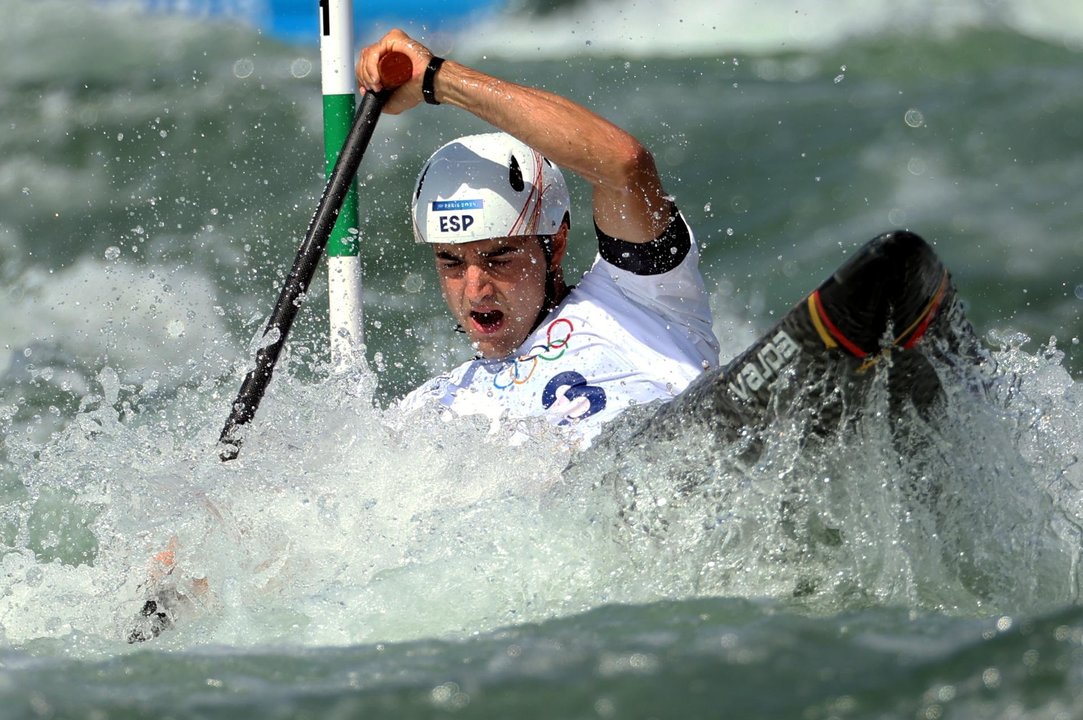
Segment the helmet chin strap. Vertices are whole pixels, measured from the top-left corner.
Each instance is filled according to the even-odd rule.
[[[539,242],[546,262],[545,293],[542,305],[538,315],[530,331],[532,332],[537,329],[552,310],[557,307],[568,293],[570,289],[562,284],[558,291],[556,270],[552,265],[552,236],[539,236]]]

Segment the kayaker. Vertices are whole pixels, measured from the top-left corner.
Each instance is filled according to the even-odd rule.
[[[456,106],[489,123],[497,132],[459,138],[438,149],[420,170],[411,201],[415,240],[432,246],[439,282],[452,316],[476,347],[476,357],[424,384],[404,400],[409,408],[434,404],[458,415],[480,413],[496,421],[540,415],[569,428],[586,445],[604,423],[632,405],[674,397],[707,368],[717,366],[719,350],[692,232],[664,187],[651,154],[636,138],[583,106],[553,93],[499,79],[457,62],[440,58],[400,30],[393,30],[360,52],[355,72],[362,92],[380,90],[378,63],[383,54],[393,50],[405,53],[413,60],[413,76],[388,99],[383,112],[398,114],[422,104]],[[560,167],[579,174],[590,183],[598,254],[590,270],[573,287],[566,284],[563,268],[571,221],[569,194]]]

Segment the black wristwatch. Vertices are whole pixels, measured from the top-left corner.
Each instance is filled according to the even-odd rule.
[[[436,105],[440,104],[435,95],[434,84],[435,75],[445,60],[434,55],[430,59],[425,71],[422,84],[422,92],[425,102],[429,104]]]

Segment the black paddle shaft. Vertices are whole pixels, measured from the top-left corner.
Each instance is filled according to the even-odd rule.
[[[255,367],[246,375],[219,439],[219,456],[224,461],[235,459],[239,453],[241,438],[238,430],[253,418],[271,378],[277,360],[327,244],[353,179],[372,136],[383,106],[393,90],[389,88],[375,93],[369,92],[364,95],[353,124],[334,167],[263,335],[263,339],[255,355]]]

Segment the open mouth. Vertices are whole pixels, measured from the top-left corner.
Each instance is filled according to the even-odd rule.
[[[504,314],[501,310],[494,310],[485,312],[470,311],[470,317],[477,329],[484,333],[490,333],[495,331],[503,324]]]

